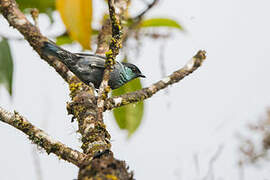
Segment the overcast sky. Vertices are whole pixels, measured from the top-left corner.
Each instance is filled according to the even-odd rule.
[[[147,17],[169,17],[178,20],[186,30],[185,34],[173,30],[173,38],[167,41],[165,47],[165,65],[167,74],[178,69],[183,65],[200,49],[206,50],[208,55],[206,60],[202,67],[179,83],[170,87],[167,95],[163,90],[145,102],[145,112],[142,124],[132,138],[128,140],[125,132],[119,130],[110,112],[105,114],[105,121],[112,137],[112,149],[116,157],[126,161],[135,174],[135,178],[139,180],[150,179],[187,180],[191,179],[199,180],[206,176],[210,160],[220,147],[221,153],[214,166],[214,179],[239,179],[239,171],[237,167],[239,141],[237,134],[247,134],[246,125],[251,122],[255,122],[264,117],[266,110],[270,105],[270,86],[269,79],[270,75],[269,42],[270,23],[269,1],[265,0],[254,1],[250,0],[190,0],[174,1],[162,1]],[[26,117],[34,124],[46,130],[52,136],[74,148],[80,148],[79,137],[76,133],[77,124],[70,122],[71,118],[66,111],[66,103],[69,99],[67,85],[54,70],[43,61],[39,57],[25,41],[12,41],[11,46],[15,65],[14,86],[13,98],[9,98],[7,92],[1,87],[0,92],[0,106],[9,110],[16,110]],[[0,123],[1,146],[0,151],[0,164],[1,180],[23,179],[34,180],[38,179],[33,156],[33,146],[24,134],[5,124]],[[162,41],[154,41],[146,39],[143,44],[139,58],[133,61],[147,77],[143,81],[144,87],[162,78],[159,61],[159,53]],[[79,170],[71,164],[63,162],[53,155],[48,156],[45,152],[38,150],[42,170],[43,180],[60,179],[75,179]],[[270,166],[262,164],[261,168],[247,167],[245,173],[245,180],[261,180],[269,178],[269,170],[263,167]],[[47,17],[40,16],[41,30],[44,34],[54,34],[63,30],[63,26],[60,22],[58,14],[54,14],[57,22],[49,31]],[[0,18],[0,32],[15,35],[4,19]],[[95,1],[95,17],[99,17],[105,8]],[[80,50],[79,45],[65,46],[65,48],[75,52]],[[196,167],[194,156],[199,160]]]

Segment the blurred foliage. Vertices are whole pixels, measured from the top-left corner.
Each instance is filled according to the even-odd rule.
[[[270,160],[270,156],[269,152],[270,148],[270,108],[268,108],[265,117],[254,123],[248,124],[249,135],[244,135],[238,134],[238,137],[240,141],[239,151],[240,153],[240,158],[238,164],[241,166],[250,164],[257,165],[262,161],[264,160],[268,161]],[[260,138],[254,138],[254,134],[255,135]]]
[[[130,137],[137,129],[142,121],[144,109],[144,105],[143,101],[139,101],[141,102],[131,104],[114,109],[113,112],[116,121],[120,129],[124,129],[128,131],[128,136]],[[118,96],[126,93],[131,92],[138,90],[142,88],[142,86],[141,82],[139,78],[137,78],[117,89],[113,90],[112,95],[114,96]]]
[[[13,72],[13,61],[10,49],[10,47],[7,40],[3,38],[0,42],[0,85],[4,85],[5,87],[8,91],[11,96],[12,94],[12,90]]]
[[[53,23],[53,19],[52,14],[55,9],[55,0],[16,0],[16,1],[18,4],[20,9],[24,11],[25,13],[29,13],[31,8],[36,8],[38,9],[40,13],[44,13],[48,15],[49,18],[51,23]]]
[[[69,34],[72,40],[78,41],[82,46],[85,49],[91,49],[91,38],[92,30],[91,26],[92,20],[92,1],[90,0],[57,0],[56,3],[56,7],[59,12]]]
[[[19,4],[19,8],[23,10],[29,8],[36,8],[40,11],[39,12],[43,13],[47,13],[48,11],[48,9],[54,10],[55,8],[55,0],[17,0],[15,1]]]
[[[69,36],[67,32],[63,33],[63,34],[58,36],[57,38],[56,36],[56,44],[59,45],[70,44],[74,42]],[[92,29],[92,36],[97,36],[99,32],[98,30],[94,29]]]
[[[153,18],[144,20],[140,23],[140,25],[141,28],[158,27],[162,27],[175,28],[183,31],[184,30],[182,26],[176,21],[172,19],[164,18]]]
[[[60,46],[60,45],[69,44],[73,43],[73,40],[69,37],[67,33],[65,33],[61,35],[56,38],[56,44]]]

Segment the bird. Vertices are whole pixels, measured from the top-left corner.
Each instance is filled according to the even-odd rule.
[[[98,89],[103,79],[103,73],[104,75],[106,57],[98,55],[93,54],[79,53],[73,53],[66,50],[58,46],[52,41],[45,41],[42,48],[42,53],[48,56],[49,55],[57,58],[72,72],[84,83],[89,86],[93,86]],[[140,77],[145,78],[145,77],[136,65],[130,63],[120,62],[116,61],[113,69],[110,73],[110,76],[108,84],[111,89],[116,89],[122,86],[128,82],[136,78]]]

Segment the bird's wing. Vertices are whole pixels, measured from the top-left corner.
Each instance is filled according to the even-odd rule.
[[[84,65],[86,65],[86,64],[92,67],[103,68],[105,68],[105,60],[106,58],[102,56],[92,54],[76,53],[75,53]]]
[[[105,64],[106,58],[103,56],[96,55],[92,54],[76,53],[75,53],[79,59],[80,60],[76,63],[78,64],[80,68],[85,68],[90,66],[90,68],[100,68],[105,69]],[[123,70],[123,66],[121,62],[116,61],[116,63],[114,67],[122,68]]]
[[[86,57],[84,56],[91,57],[96,57],[106,60],[106,57],[104,56],[94,54],[80,53],[73,53],[80,57]]]

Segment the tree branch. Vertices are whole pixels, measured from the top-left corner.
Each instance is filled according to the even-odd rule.
[[[121,30],[122,29],[121,24],[121,18],[116,14],[115,9],[114,0],[108,0],[109,11],[112,29],[112,38],[110,42],[109,50],[106,54],[105,70],[104,71],[103,79],[100,86],[98,93],[97,108],[97,120],[99,121],[103,121],[104,102],[107,97],[108,91],[109,93],[109,88],[108,84],[110,76],[110,73],[113,69],[115,62],[116,57],[119,53],[121,46],[122,33]]]
[[[69,112],[73,114],[77,119],[79,123],[79,131],[82,135],[82,148],[85,154],[87,154],[88,163],[85,163],[85,166],[81,167],[79,171],[78,178],[79,180],[90,179],[100,179],[105,180],[114,179],[125,180],[129,180],[133,179],[133,174],[129,172],[127,167],[124,161],[120,161],[114,158],[113,154],[111,150],[110,135],[107,130],[102,118],[98,118],[97,111],[97,99],[92,95],[86,91],[83,91],[81,84],[75,83],[70,85],[72,101],[73,102],[68,104]],[[98,43],[96,53],[104,55],[109,49],[109,43],[108,39],[111,39],[112,30],[111,23],[107,19],[103,25],[100,34],[99,32]],[[117,17],[126,18],[125,13],[123,13],[127,11],[128,0],[114,0],[114,8],[116,9]],[[102,109],[101,114],[102,116],[103,111]]]
[[[130,35],[135,29],[136,31],[136,28],[141,22],[146,13],[150,11],[159,1],[160,0],[153,0],[152,3],[148,4],[146,8],[140,13],[136,16],[132,18],[131,19],[132,24],[127,28],[125,30],[123,34],[123,42],[125,43]]]
[[[134,102],[140,101],[150,97],[158,91],[172,84],[177,82],[198,68],[202,63],[205,58],[205,52],[200,50],[187,65],[183,68],[164,79],[147,88],[131,93],[117,97],[110,98],[103,102],[107,95],[107,87],[110,71],[106,70],[105,84],[100,89],[98,102],[91,88],[81,82],[60,62],[51,56],[47,56],[42,53],[43,43],[49,40],[46,37],[42,36],[38,28],[30,23],[17,7],[15,0],[0,0],[0,10],[11,26],[15,27],[26,39],[42,58],[55,68],[58,73],[69,83],[70,89],[70,95],[72,102],[67,105],[68,112],[74,116],[78,120],[79,132],[82,136],[82,144],[83,154],[69,148],[57,141],[53,140],[41,130],[36,128],[24,118],[16,113],[12,114],[0,108],[0,120],[9,124],[19,129],[29,136],[33,142],[44,148],[48,153],[52,152],[64,159],[80,167],[78,175],[78,180],[89,179],[133,179],[133,175],[128,170],[125,163],[114,158],[113,154],[111,150],[110,136],[103,121],[102,116],[104,105],[106,109],[110,109]],[[127,10],[129,0],[108,0],[109,6],[111,23],[106,20],[99,35],[98,42],[97,54],[103,54],[108,51],[107,55],[106,68],[111,70],[115,61],[115,58],[119,51],[121,44],[120,21],[128,16]],[[110,47],[108,44],[108,36],[111,40]],[[63,149],[58,146],[62,145]],[[98,119],[98,111],[100,116]]]
[[[153,84],[149,87],[144,88],[140,90],[122,95],[120,96],[109,98],[105,101],[105,109],[108,110],[132,103],[133,103],[144,100],[151,97],[152,96],[159,91],[173,84],[178,82],[193,72],[202,65],[202,64],[206,57],[206,52],[201,50],[197,52],[197,53],[184,67],[175,72],[161,80]]]
[[[43,59],[50,65],[61,75],[63,79],[69,83],[76,81],[78,81],[78,78],[73,75],[62,63],[55,58],[48,56],[44,55],[42,52],[43,43],[48,41],[48,39],[40,33],[39,29],[34,25],[29,22],[23,13],[19,10],[15,0],[1,0],[0,3],[0,10],[2,14],[7,20],[11,26],[17,29],[24,37],[34,49],[40,56]]]
[[[48,154],[53,153],[62,159],[67,161],[79,167],[82,165],[84,158],[85,160],[85,156],[84,154],[70,148],[60,142],[53,139],[47,134],[42,130],[36,127],[32,124],[24,117],[18,114],[17,112],[13,113],[7,111],[0,107],[0,121],[1,121],[10,125],[16,128],[26,134],[32,142],[45,150]]]
[[[109,51],[109,47],[110,41],[112,37],[112,33],[111,20],[109,19],[107,19],[103,21],[103,24],[100,32],[99,32],[97,45],[96,54],[103,55],[105,55],[106,52]],[[114,0],[114,6],[116,9],[115,13],[117,17],[118,17],[122,20],[127,20],[128,18],[128,9],[129,1],[131,0]],[[124,31],[125,33],[125,30]]]
[[[152,3],[148,4],[146,8],[138,15],[134,18],[132,18],[136,21],[134,22],[140,21],[141,21],[141,20],[146,13],[153,7],[157,4],[159,0],[153,0]]]

